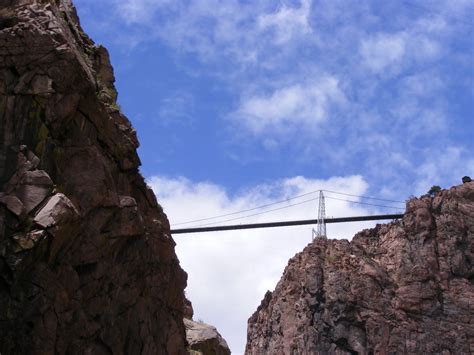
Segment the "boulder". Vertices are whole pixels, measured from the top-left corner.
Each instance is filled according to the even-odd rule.
[[[57,193],[48,200],[44,207],[40,209],[34,218],[34,222],[39,226],[45,229],[54,227],[60,225],[64,225],[71,221],[79,216],[79,214],[76,208],[72,203],[65,195],[61,193]]]
[[[184,322],[186,329],[186,336],[189,347],[190,354],[196,354],[196,353],[204,355],[230,355],[231,353],[229,348],[226,342],[218,332],[215,327],[201,322],[197,322],[190,319],[184,318]]]

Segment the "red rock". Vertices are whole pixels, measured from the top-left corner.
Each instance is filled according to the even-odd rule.
[[[113,72],[106,49],[98,46],[82,31],[74,8],[68,0],[9,0],[0,4],[0,182],[0,324],[0,354],[185,354],[187,346],[183,316],[184,289],[186,285],[186,275],[179,265],[170,233],[168,220],[138,170],[140,162],[136,151],[138,144],[136,134],[127,118],[117,110]]]
[[[47,173],[42,170],[36,170],[32,171],[27,171],[22,174],[19,182],[14,191],[15,195],[21,200],[24,206],[25,213],[29,213],[39,205],[46,197],[50,195],[53,183]]]
[[[471,354],[474,347],[474,283],[474,182],[467,183],[440,192],[433,198],[428,196],[409,201],[404,219],[358,233],[352,241],[316,239],[290,260],[274,292],[266,294],[260,306],[248,321],[247,354]]]
[[[24,207],[23,209],[23,204],[16,196],[8,195],[2,195],[0,198],[0,204],[4,204],[9,211],[15,214],[15,215],[19,217],[23,213]]]

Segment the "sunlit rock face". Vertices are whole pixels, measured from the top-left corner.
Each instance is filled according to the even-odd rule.
[[[189,355],[230,355],[231,352],[226,341],[220,334],[215,327],[198,320],[198,321],[193,320],[193,316],[194,312],[192,304],[188,299],[185,299],[183,304],[184,314],[184,319],[183,319],[186,330],[186,335],[188,346],[188,351]]]
[[[426,196],[408,201],[406,214],[402,220],[360,232],[351,241],[316,239],[301,252],[291,259],[273,294],[268,292],[257,310],[248,321],[247,354],[473,354],[474,347],[474,182],[467,183],[442,191],[433,197]]]
[[[105,48],[96,45],[82,31],[74,7],[67,0],[0,0],[0,354],[184,354],[187,348],[183,318],[183,305],[186,276],[176,257],[167,219],[138,170],[140,162],[136,152],[138,141],[128,119],[122,115],[117,105],[113,71]]]

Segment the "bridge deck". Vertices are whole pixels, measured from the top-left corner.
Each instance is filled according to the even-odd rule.
[[[199,233],[204,232],[211,232],[233,230],[253,229],[262,228],[281,227],[303,225],[318,224],[318,219],[310,219],[308,220],[285,221],[277,222],[258,223],[250,224],[229,225],[223,226],[216,226],[200,227],[176,229],[171,229],[171,234]],[[356,222],[362,221],[383,220],[399,219],[403,217],[403,214],[388,214],[384,215],[361,216],[351,217],[347,217],[327,218],[324,220],[326,224],[333,223]]]

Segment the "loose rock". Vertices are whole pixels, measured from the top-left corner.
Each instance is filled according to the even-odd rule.
[[[207,355],[230,355],[231,353],[226,342],[213,326],[201,322],[197,322],[190,319],[185,318],[184,322],[186,329],[186,337],[189,345],[189,349],[200,354]]]
[[[46,204],[37,214],[34,219],[34,222],[38,225],[43,228],[50,228],[56,226],[60,224],[66,224],[72,220],[80,215],[77,210],[70,200],[62,193],[58,193],[51,197]]]

